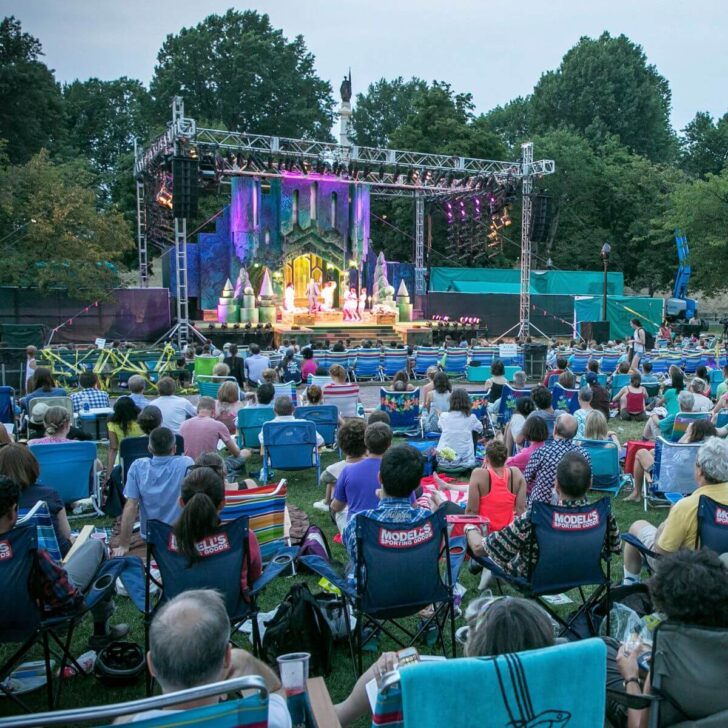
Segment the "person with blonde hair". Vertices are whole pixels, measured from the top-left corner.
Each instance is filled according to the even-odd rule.
[[[605,441],[612,440],[620,449],[621,445],[615,432],[608,429],[608,424],[606,419],[600,411],[596,410],[592,410],[586,417],[584,429],[584,438],[590,440]]]
[[[237,414],[243,404],[240,400],[240,390],[237,382],[233,381],[226,381],[221,383],[218,389],[215,407],[214,419],[224,424],[228,429],[231,434],[235,434],[236,430]]]
[[[52,406],[47,408],[43,417],[43,422],[45,433],[45,437],[29,440],[28,445],[34,447],[39,445],[71,442],[68,435],[72,425],[69,411],[65,407]]]

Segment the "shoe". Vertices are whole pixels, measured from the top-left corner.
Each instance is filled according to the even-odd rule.
[[[317,510],[325,512],[329,512],[330,508],[328,503],[323,499],[313,503],[313,508]]]
[[[105,635],[90,635],[88,642],[88,648],[97,652],[113,642],[121,639],[127,635],[129,631],[129,626],[123,622],[109,627]]]

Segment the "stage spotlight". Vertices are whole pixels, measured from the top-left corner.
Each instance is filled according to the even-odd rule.
[[[220,326],[221,329],[226,330],[228,328],[227,323],[222,323]]]
[[[280,172],[283,170],[285,162],[283,158],[279,158],[278,161],[278,171]]]
[[[409,169],[406,176],[406,183],[411,184],[413,180],[414,170],[410,169]]]
[[[240,326],[240,324],[239,323],[235,323],[233,326],[234,331],[235,330],[239,330]]]
[[[291,157],[286,162],[286,170],[289,172],[293,170],[294,165],[294,161]]]
[[[210,323],[209,325],[208,323],[208,330],[214,330],[215,326],[214,327],[214,323]]]
[[[363,173],[363,179],[367,179],[368,178],[371,171],[371,167],[367,164],[364,168]]]
[[[249,322],[248,321],[245,325],[245,329],[248,330],[252,329],[251,328],[251,323]]]
[[[397,184],[398,180],[400,176],[400,171],[399,166],[396,166],[394,171],[393,174],[393,181],[392,179],[393,184]]]

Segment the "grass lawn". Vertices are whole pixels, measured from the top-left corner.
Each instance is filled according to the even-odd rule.
[[[313,470],[302,473],[288,473],[288,501],[306,510],[311,522],[321,527],[327,535],[335,558],[342,562],[346,560],[345,548],[332,542],[336,530],[328,515],[313,509],[311,504],[322,497],[321,489],[316,485]],[[112,689],[103,686],[93,678],[74,677],[65,684],[61,704],[63,708],[78,707],[124,701],[143,696],[143,683],[134,688]],[[328,689],[335,702],[344,698],[350,691],[355,681],[346,643],[340,643],[335,647],[334,670],[327,680]],[[634,520],[644,517],[656,524],[665,518],[665,511],[652,509],[645,516],[641,504],[623,503],[621,494],[617,499],[613,499],[612,508],[621,529],[625,531]],[[130,638],[143,645],[144,637],[141,616],[127,598],[116,598],[117,609],[113,618],[114,622],[126,622],[131,626]],[[274,609],[291,586],[292,578],[275,580],[264,592],[258,601],[263,611]],[[610,423],[622,442],[631,439],[641,439],[642,423],[623,423],[613,419]],[[465,567],[460,574],[460,581],[467,590],[463,600],[463,608],[478,595],[477,589],[479,578],[471,575]],[[74,643],[74,654],[78,655],[86,651],[86,643],[91,627],[90,619],[86,619],[77,631]],[[46,709],[44,689],[23,697],[38,712]],[[8,698],[0,698],[0,716],[14,714],[18,710]],[[622,573],[621,557],[612,561],[613,581],[621,581]],[[314,592],[319,590],[316,586],[317,579],[312,576],[297,575],[295,579],[305,579]],[[72,522],[72,527],[77,528],[84,522],[109,523],[103,520],[81,519]],[[337,459],[335,454],[324,454],[323,462],[324,467]],[[380,650],[395,649],[394,645],[382,639],[379,644]],[[42,651],[38,649],[27,659],[41,659]],[[374,658],[373,653],[365,653],[365,665]],[[7,650],[0,650],[0,658],[7,654]],[[370,724],[367,720],[361,720],[361,726]],[[251,465],[254,470],[257,464],[253,461]],[[457,620],[456,627],[464,622]]]

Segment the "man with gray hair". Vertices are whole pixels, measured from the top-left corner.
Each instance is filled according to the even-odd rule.
[[[553,500],[556,471],[559,463],[566,453],[575,451],[582,454],[591,468],[591,462],[589,454],[582,448],[577,445],[573,440],[577,432],[578,424],[576,418],[570,414],[560,414],[555,421],[553,440],[549,440],[541,447],[534,451],[529,460],[524,474],[526,481],[529,495],[528,504],[538,501],[549,503]]]
[[[697,488],[692,494],[681,499],[670,509],[667,519],[657,527],[644,520],[639,520],[633,523],[628,531],[635,536],[649,549],[660,555],[671,553],[684,548],[695,549],[697,540],[697,513],[700,496],[705,495],[722,505],[728,506],[728,442],[716,437],[711,437],[706,440],[697,453],[694,471]],[[643,556],[633,545],[624,544],[624,584],[639,582]],[[648,558],[651,567],[655,567],[655,559]]]
[[[145,379],[139,375],[132,375],[128,381],[129,396],[141,411],[149,404],[148,400],[144,397],[144,392],[146,385]]]
[[[690,389],[693,395],[694,400],[692,412],[710,412],[713,408],[713,404],[709,397],[705,396],[706,386],[706,382],[702,379],[698,377],[695,377],[690,384]]]
[[[660,417],[660,413],[654,411],[646,423],[643,433],[644,440],[655,440],[659,437],[671,440],[676,414],[668,414],[664,417]],[[683,390],[678,395],[678,399],[679,411],[683,413],[690,413],[694,411],[695,398],[693,393]]]
[[[273,408],[275,416],[271,422],[296,422],[305,421],[295,417],[293,403],[291,397],[283,395],[275,398]],[[316,435],[317,447],[320,448],[325,444],[322,436],[317,431]],[[263,431],[259,432],[259,442],[263,447]]]

